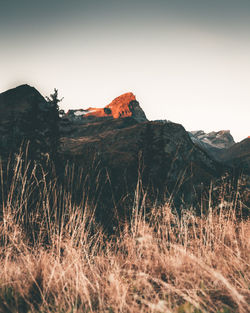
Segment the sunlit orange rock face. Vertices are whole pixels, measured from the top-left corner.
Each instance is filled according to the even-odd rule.
[[[126,117],[132,116],[132,112],[130,106],[130,102],[136,100],[136,98],[134,94],[130,92],[122,95],[116,98],[108,105],[103,108],[88,108],[86,111],[88,112],[84,115],[87,116],[94,116],[99,117],[112,116],[113,118]]]
[[[129,106],[130,102],[136,100],[135,95],[132,93],[126,93],[116,98],[107,106],[105,107],[111,109],[112,114],[114,118],[125,117],[133,116],[132,115],[131,109]]]

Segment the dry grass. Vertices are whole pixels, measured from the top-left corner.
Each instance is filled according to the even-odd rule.
[[[189,210],[179,217],[173,213],[167,204],[159,208],[152,208],[151,214],[146,216],[135,204],[131,221],[126,224],[117,236],[106,237],[99,226],[95,222],[93,213],[81,205],[73,207],[69,194],[64,194],[65,207],[59,224],[55,211],[52,212],[51,204],[46,197],[51,192],[57,192],[54,185],[42,184],[41,197],[38,208],[27,216],[25,222],[21,217],[20,210],[28,210],[27,203],[32,190],[31,178],[27,179],[26,172],[19,169],[23,166],[19,165],[15,171],[8,198],[3,201],[2,207],[3,215],[0,226],[0,312],[133,312],[166,312],[187,313],[216,312],[220,313],[239,312],[248,312],[250,295],[249,270],[249,248],[250,228],[249,220],[240,220],[236,218],[234,208],[222,208],[216,214],[212,208],[207,216],[198,217]],[[26,229],[27,222],[35,225],[32,245]]]

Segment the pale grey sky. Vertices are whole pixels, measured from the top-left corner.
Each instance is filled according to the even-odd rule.
[[[149,119],[167,119],[181,124],[188,130],[204,129],[206,131],[229,129],[237,142],[250,135],[250,0],[244,0],[164,0],[129,0],[123,1],[115,0],[53,0],[36,1],[32,0],[0,0],[0,92],[23,83],[27,83],[35,87],[44,95],[48,95],[56,87],[64,98],[62,105],[63,109],[94,106],[99,107],[106,105],[123,92],[133,91]]]

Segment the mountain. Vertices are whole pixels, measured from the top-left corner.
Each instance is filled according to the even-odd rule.
[[[174,193],[174,202],[179,206],[185,201],[189,203],[197,201],[197,197],[204,185],[209,185],[211,180],[217,179],[225,169],[205,151],[193,143],[183,126],[169,121],[148,121],[135,96],[131,93],[127,93],[116,98],[108,105],[103,108],[96,109],[92,108],[77,110],[71,110],[61,118],[61,152],[65,160],[69,160],[79,168],[83,169],[84,175],[88,175],[94,164],[98,165],[100,170],[105,169],[98,177],[103,182],[97,186],[102,186],[101,197],[103,206],[110,208],[115,206],[121,212],[123,207],[129,208],[134,200],[134,194],[139,178],[141,182],[141,186],[151,200],[167,197]],[[106,217],[111,212],[105,212]],[[106,112],[108,108],[112,112]],[[111,185],[105,187],[105,183]]]
[[[227,168],[213,157],[208,147],[221,150],[232,147],[233,141],[229,132],[222,132],[206,134],[188,133],[182,125],[167,121],[148,121],[134,94],[130,92],[117,97],[109,104],[102,108],[94,108],[70,110],[58,120],[51,118],[51,106],[34,87],[23,85],[0,94],[0,116],[6,127],[0,127],[0,155],[5,150],[15,152],[25,138],[33,143],[33,155],[37,156],[51,152],[53,147],[53,126],[59,123],[60,135],[60,147],[57,158],[61,160],[60,167],[65,166],[65,172],[72,168],[73,185],[70,189],[72,193],[72,200],[80,203],[83,195],[91,207],[95,207],[97,216],[101,219],[111,221],[113,215],[127,216],[129,208],[134,205],[135,197],[135,190],[139,188],[144,198],[136,198],[137,203],[145,201],[146,207],[151,207],[156,200],[160,203],[170,198],[179,210],[186,205],[193,205],[200,203],[202,192],[210,187],[210,182],[215,181],[221,177]],[[62,168],[60,178],[63,184],[67,189],[68,174],[63,178],[64,169]]]
[[[191,139],[195,145],[200,147],[218,161],[234,168],[239,168],[245,172],[249,172],[250,166],[250,136],[240,142],[236,144],[229,130],[223,130],[216,132],[205,133],[204,131],[200,130],[198,131],[190,131],[189,134]]]
[[[205,131],[199,130],[197,131],[191,131],[191,136],[192,136],[206,145],[209,146],[220,149],[223,149],[231,147],[235,142],[229,130],[223,130],[216,132],[215,131],[208,133],[203,132]]]
[[[151,150],[152,166],[159,167],[162,162],[161,157],[168,160],[165,165],[164,171],[168,172],[168,176],[175,180],[178,171],[188,167],[193,163],[193,168],[198,167],[203,168],[210,178],[214,175],[218,168],[218,164],[203,151],[198,147],[193,144],[183,126],[171,122],[163,123],[160,121],[149,122],[135,97],[132,93],[126,93],[116,98],[108,105],[103,108],[93,108],[78,110],[71,110],[61,119],[62,147],[64,154],[71,155],[76,160],[84,153],[85,149],[94,148],[98,150],[98,154],[105,158],[107,163],[120,167],[126,167],[131,160],[133,164],[138,157],[139,152],[146,149]],[[194,171],[191,176],[195,176],[199,177],[200,173],[198,174]],[[153,164],[153,159],[158,160]],[[171,165],[173,173],[170,170]]]
[[[216,132],[214,131],[209,133],[205,133],[202,129],[197,131],[190,131],[189,134],[191,139],[194,143],[195,145],[199,146],[206,151],[213,157],[218,160],[220,160],[220,154],[223,149],[227,149],[235,144],[235,142],[229,130],[223,130]]]

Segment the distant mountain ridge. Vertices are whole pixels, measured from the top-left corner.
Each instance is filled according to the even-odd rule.
[[[189,131],[189,134],[191,139],[194,143],[195,145],[199,146],[206,151],[213,157],[218,160],[220,160],[219,156],[221,151],[230,147],[235,144],[235,142],[229,130],[223,130],[215,132],[215,131],[209,133],[205,133],[202,129],[197,131]]]
[[[218,161],[228,165],[228,166],[242,168],[246,172],[250,172],[250,138],[248,137],[240,142],[236,143],[235,142],[229,130],[224,130],[216,132],[205,133],[202,129],[198,131],[190,131],[189,133],[190,137],[194,144],[200,147],[213,157]]]
[[[235,142],[229,130],[223,130],[215,132],[215,131],[209,133],[205,133],[202,129],[197,131],[191,131],[189,132],[191,139],[195,142],[201,142],[201,144],[207,147],[209,147],[219,149],[223,149],[231,147]]]

